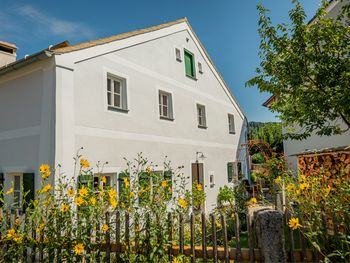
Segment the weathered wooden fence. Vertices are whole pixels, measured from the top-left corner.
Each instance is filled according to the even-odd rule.
[[[234,214],[233,218],[229,218],[224,215],[193,213],[186,215],[168,213],[167,222],[168,243],[166,245],[169,259],[181,254],[188,256],[194,263],[197,258],[205,262],[209,259],[213,262],[223,261],[228,262],[233,259],[238,262],[244,261],[255,262],[263,261],[261,247],[255,221],[252,214]],[[91,238],[91,241],[98,245],[101,256],[105,262],[110,262],[112,257],[118,261],[122,253],[126,251],[138,254],[143,244],[138,240],[139,231],[135,231],[137,217],[126,211],[112,213],[106,212],[104,219],[96,229],[99,230],[104,223],[112,226],[101,239]],[[0,209],[0,216],[2,220],[0,241],[7,230],[21,226],[32,233],[32,239],[40,241],[23,252],[22,258],[24,262],[43,262],[45,257],[57,258],[63,250],[72,249],[63,247],[54,251],[48,251],[45,247],[45,231],[38,234],[25,214],[20,215],[18,211],[8,210],[4,211]],[[286,226],[291,215],[284,213],[284,220],[285,248],[287,261],[294,262],[316,262],[322,259],[320,255],[308,242],[299,230],[294,231]],[[1,241],[0,252],[6,252],[11,244]],[[333,235],[337,235],[336,216],[333,222]],[[185,234],[185,229],[189,230],[189,236]],[[196,228],[200,230],[201,234],[196,233]],[[329,231],[325,223],[325,232]],[[18,220],[25,223],[18,225]],[[144,231],[148,231],[146,225]]]

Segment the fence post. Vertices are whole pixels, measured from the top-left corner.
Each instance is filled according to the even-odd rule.
[[[168,253],[169,260],[171,263],[172,259],[172,252],[173,244],[172,235],[173,237],[172,232],[173,232],[172,223],[172,214],[170,211],[168,214],[168,244],[169,242]]]
[[[190,233],[191,237],[190,237],[191,255],[191,262],[193,262],[193,263],[197,260],[194,259],[196,258],[195,251],[195,216],[193,212],[192,212],[190,216]]]
[[[203,211],[201,214],[202,231],[202,254],[203,262],[205,263],[207,260],[207,251],[206,234],[206,219],[205,214]]]
[[[180,238],[179,243],[179,248],[180,254],[183,254],[184,252],[184,229],[183,220],[183,216],[180,212],[179,217],[179,240]]]
[[[227,233],[226,218],[224,214],[222,214],[221,217],[221,221],[223,233],[224,252],[224,255],[225,263],[229,263],[229,255],[228,238]]]
[[[284,246],[283,215],[279,212],[274,210],[266,209],[263,209],[255,211],[254,216],[256,221],[257,235],[258,239],[258,243],[261,249],[261,256],[264,262],[269,263],[282,262],[286,262],[286,256]]]
[[[105,223],[108,227],[108,230],[107,228],[105,239],[106,237],[106,262],[109,263],[110,261],[110,249],[111,251],[110,244],[110,218],[108,210],[105,215]]]
[[[218,261],[217,243],[216,228],[216,217],[214,213],[212,213],[211,216],[212,233],[213,252],[213,259],[214,263],[217,263]]]

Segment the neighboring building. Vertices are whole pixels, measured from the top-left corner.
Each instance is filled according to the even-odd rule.
[[[297,171],[297,155],[298,155],[306,151],[316,151],[326,148],[332,148],[346,146],[350,145],[350,131],[348,131],[340,135],[326,136],[319,136],[315,134],[308,138],[304,140],[284,140],[283,146],[285,155],[290,166],[294,171]],[[349,0],[339,1],[341,0],[334,0],[329,3],[326,11],[330,17],[336,17],[342,9],[341,9],[345,4],[349,4],[350,2]],[[277,100],[276,96],[272,95],[268,100],[263,103],[263,106],[269,107]],[[342,128],[346,128],[344,123],[340,122],[339,124]],[[315,17],[308,23],[312,23],[316,21],[317,17]]]
[[[74,176],[74,157],[80,147],[84,147],[82,153],[92,164],[109,161],[103,170],[112,185],[117,185],[119,173],[127,167],[123,158],[132,159],[140,152],[154,163],[161,164],[166,155],[174,167],[184,165],[183,173],[188,176],[189,188],[193,179],[204,183],[207,196],[206,209],[210,210],[215,203],[219,188],[227,184],[233,184],[239,173],[246,177],[248,173],[245,144],[247,137],[247,121],[243,112],[186,19],[182,19],[153,27],[74,45],[64,42],[9,64],[0,60],[3,66],[0,71],[0,177],[4,179],[5,191],[14,183],[15,193],[12,198],[22,199],[19,188],[22,183],[25,189],[39,189],[42,180],[38,173],[39,164],[47,163],[54,167],[61,165],[60,171],[70,178]],[[162,172],[163,166],[153,168]],[[51,183],[57,182],[57,175]]]

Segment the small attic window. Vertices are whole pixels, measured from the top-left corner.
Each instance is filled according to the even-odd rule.
[[[176,60],[179,62],[182,62],[181,56],[181,52],[180,49],[176,48],[175,49]]]
[[[0,45],[0,51],[4,51],[2,52],[13,54],[14,53],[14,49],[3,46]]]
[[[199,73],[203,74],[202,66],[201,62],[198,62],[198,69]]]

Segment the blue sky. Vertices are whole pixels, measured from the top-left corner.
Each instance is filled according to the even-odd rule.
[[[45,0],[27,1],[19,1],[1,0],[0,21],[0,39],[16,44],[19,48],[18,57],[33,53],[64,40],[68,40],[73,43],[99,38],[150,26],[184,17],[188,18],[194,30],[204,45],[222,75],[232,90],[247,116],[249,121],[276,121],[275,114],[260,105],[268,98],[269,94],[262,94],[255,88],[245,88],[245,82],[254,75],[255,69],[259,63],[258,51],[259,43],[259,37],[257,31],[257,25],[258,15],[255,7],[259,2],[270,10],[273,21],[277,23],[288,22],[288,10],[292,7],[291,0],[171,0],[159,0],[97,1],[93,0],[89,1],[74,0],[68,1],[49,1]],[[320,0],[301,0],[309,19],[311,18],[320,4]]]

